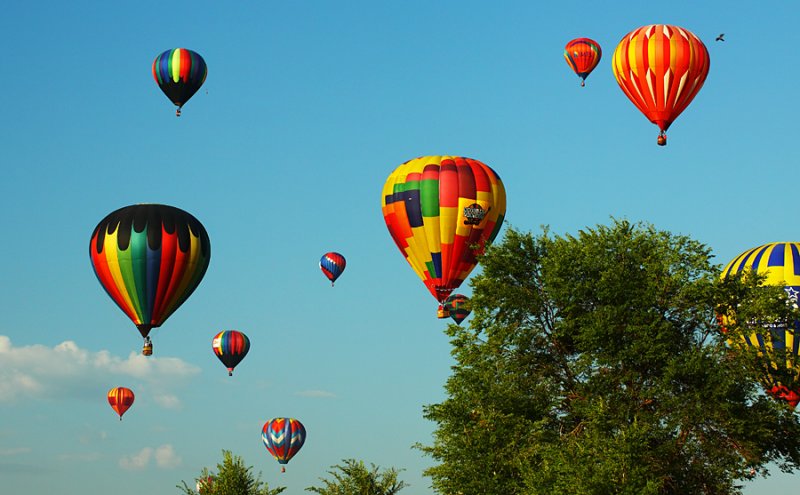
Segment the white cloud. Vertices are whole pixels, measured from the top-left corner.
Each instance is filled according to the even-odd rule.
[[[179,466],[182,461],[181,457],[176,454],[171,444],[166,444],[155,449],[154,456],[158,467],[166,469],[171,469]]]
[[[149,447],[142,448],[139,452],[120,458],[119,463],[120,467],[127,470],[143,470],[149,466],[151,459],[154,459],[157,467],[164,469],[172,469],[178,467],[182,462],[181,457],[177,455],[171,444],[165,444],[155,448]]]
[[[295,395],[299,396],[317,398],[333,398],[337,396],[334,393],[326,391],[320,390],[308,390],[304,391],[296,392]]]
[[[0,449],[0,456],[12,456],[25,453],[29,453],[33,450],[29,447],[17,447],[15,448],[10,448]]]
[[[127,456],[123,456],[119,461],[120,467],[127,470],[141,470],[145,468],[149,462],[153,452],[152,447],[146,447],[137,453]]]
[[[43,345],[14,346],[8,336],[0,335],[0,404],[18,402],[27,399],[81,397],[96,400],[98,388],[103,389],[118,385],[131,383],[148,389],[160,406],[173,409],[180,407],[180,401],[174,392],[179,385],[199,373],[199,368],[178,358],[166,357],[148,357],[132,352],[126,358],[115,356],[104,350],[94,352],[80,348],[74,341],[65,341],[51,348]],[[109,378],[114,379],[109,386]]]

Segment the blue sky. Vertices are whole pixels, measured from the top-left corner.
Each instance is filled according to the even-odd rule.
[[[0,184],[0,227],[6,238],[0,264],[0,478],[9,492],[83,494],[171,493],[174,485],[219,462],[221,448],[234,451],[271,483],[300,494],[343,457],[402,468],[411,494],[433,493],[421,472],[432,462],[410,446],[429,442],[433,425],[421,418],[422,405],[440,401],[452,361],[434,301],[395,248],[380,215],[380,187],[397,164],[424,154],[455,154],[481,159],[500,173],[508,194],[507,225],[536,232],[545,224],[558,234],[618,218],[645,221],[709,244],[721,265],[747,248],[774,241],[798,241],[798,225],[787,205],[794,191],[789,170],[797,163],[795,89],[799,69],[787,56],[797,19],[796,4],[717,1],[564,8],[531,2],[415,1],[399,2],[132,2],[20,2],[6,7],[0,21],[4,71],[0,83],[0,160],[5,174]],[[154,334],[155,356],[143,359],[139,334],[100,288],[88,260],[88,240],[96,223],[118,207],[143,202],[167,203],[192,212],[205,226],[213,243],[211,265],[197,292]],[[668,147],[655,146],[657,131],[626,98],[613,78],[609,60],[618,41],[632,29],[651,23],[677,24],[693,31],[709,46],[712,67],[704,88],[670,129]],[[184,108],[181,119],[153,81],[150,66],[158,53],[178,46],[201,52],[209,67],[207,83]],[[282,475],[260,442],[260,425],[273,416],[296,416],[308,429],[308,442]],[[562,58],[564,43],[582,35],[599,41],[604,57],[583,89]],[[252,350],[231,379],[211,352],[211,338],[222,329],[238,329],[251,337]],[[333,290],[317,267],[320,255],[335,250],[347,256],[347,269]],[[107,389],[128,385],[138,396],[121,423],[104,401]],[[746,486],[748,495],[788,492],[794,476],[778,474]],[[724,31],[727,42],[713,42]]]

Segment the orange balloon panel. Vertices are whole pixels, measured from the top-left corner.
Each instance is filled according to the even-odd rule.
[[[477,264],[476,255],[495,238],[502,224],[506,208],[505,190],[499,176],[489,167],[480,161],[468,158],[451,156],[425,156],[404,163],[391,173],[384,186],[382,196],[382,212],[388,229],[400,251],[434,297],[441,303],[460,285]]]
[[[691,102],[705,82],[710,66],[709,54],[704,44],[696,35],[685,29],[676,26],[656,24],[642,27],[631,32],[622,39],[616,48],[613,56],[612,67],[616,80],[625,94],[644,115],[664,132]]]

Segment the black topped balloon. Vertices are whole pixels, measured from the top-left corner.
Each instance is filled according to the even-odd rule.
[[[126,315],[131,319],[145,340],[144,355],[152,354],[152,347],[148,335],[152,328],[159,327],[194,291],[204,276],[210,260],[210,240],[204,227],[193,215],[172,206],[153,204],[141,204],[124,207],[109,214],[96,226],[90,241],[90,259],[97,278],[108,294]]]
[[[203,58],[196,52],[183,48],[174,48],[163,52],[153,61],[153,76],[162,91],[177,107],[176,116],[180,116],[182,107],[199,89],[205,81],[207,74],[207,67]]]

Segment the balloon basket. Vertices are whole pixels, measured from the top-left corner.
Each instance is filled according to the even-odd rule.
[[[437,317],[440,319],[444,319],[450,317],[450,313],[448,309],[444,308],[443,306],[439,306],[438,310],[437,311]]]
[[[153,348],[152,344],[148,342],[149,343],[145,343],[142,350],[142,354],[145,356],[151,356],[153,353]]]

